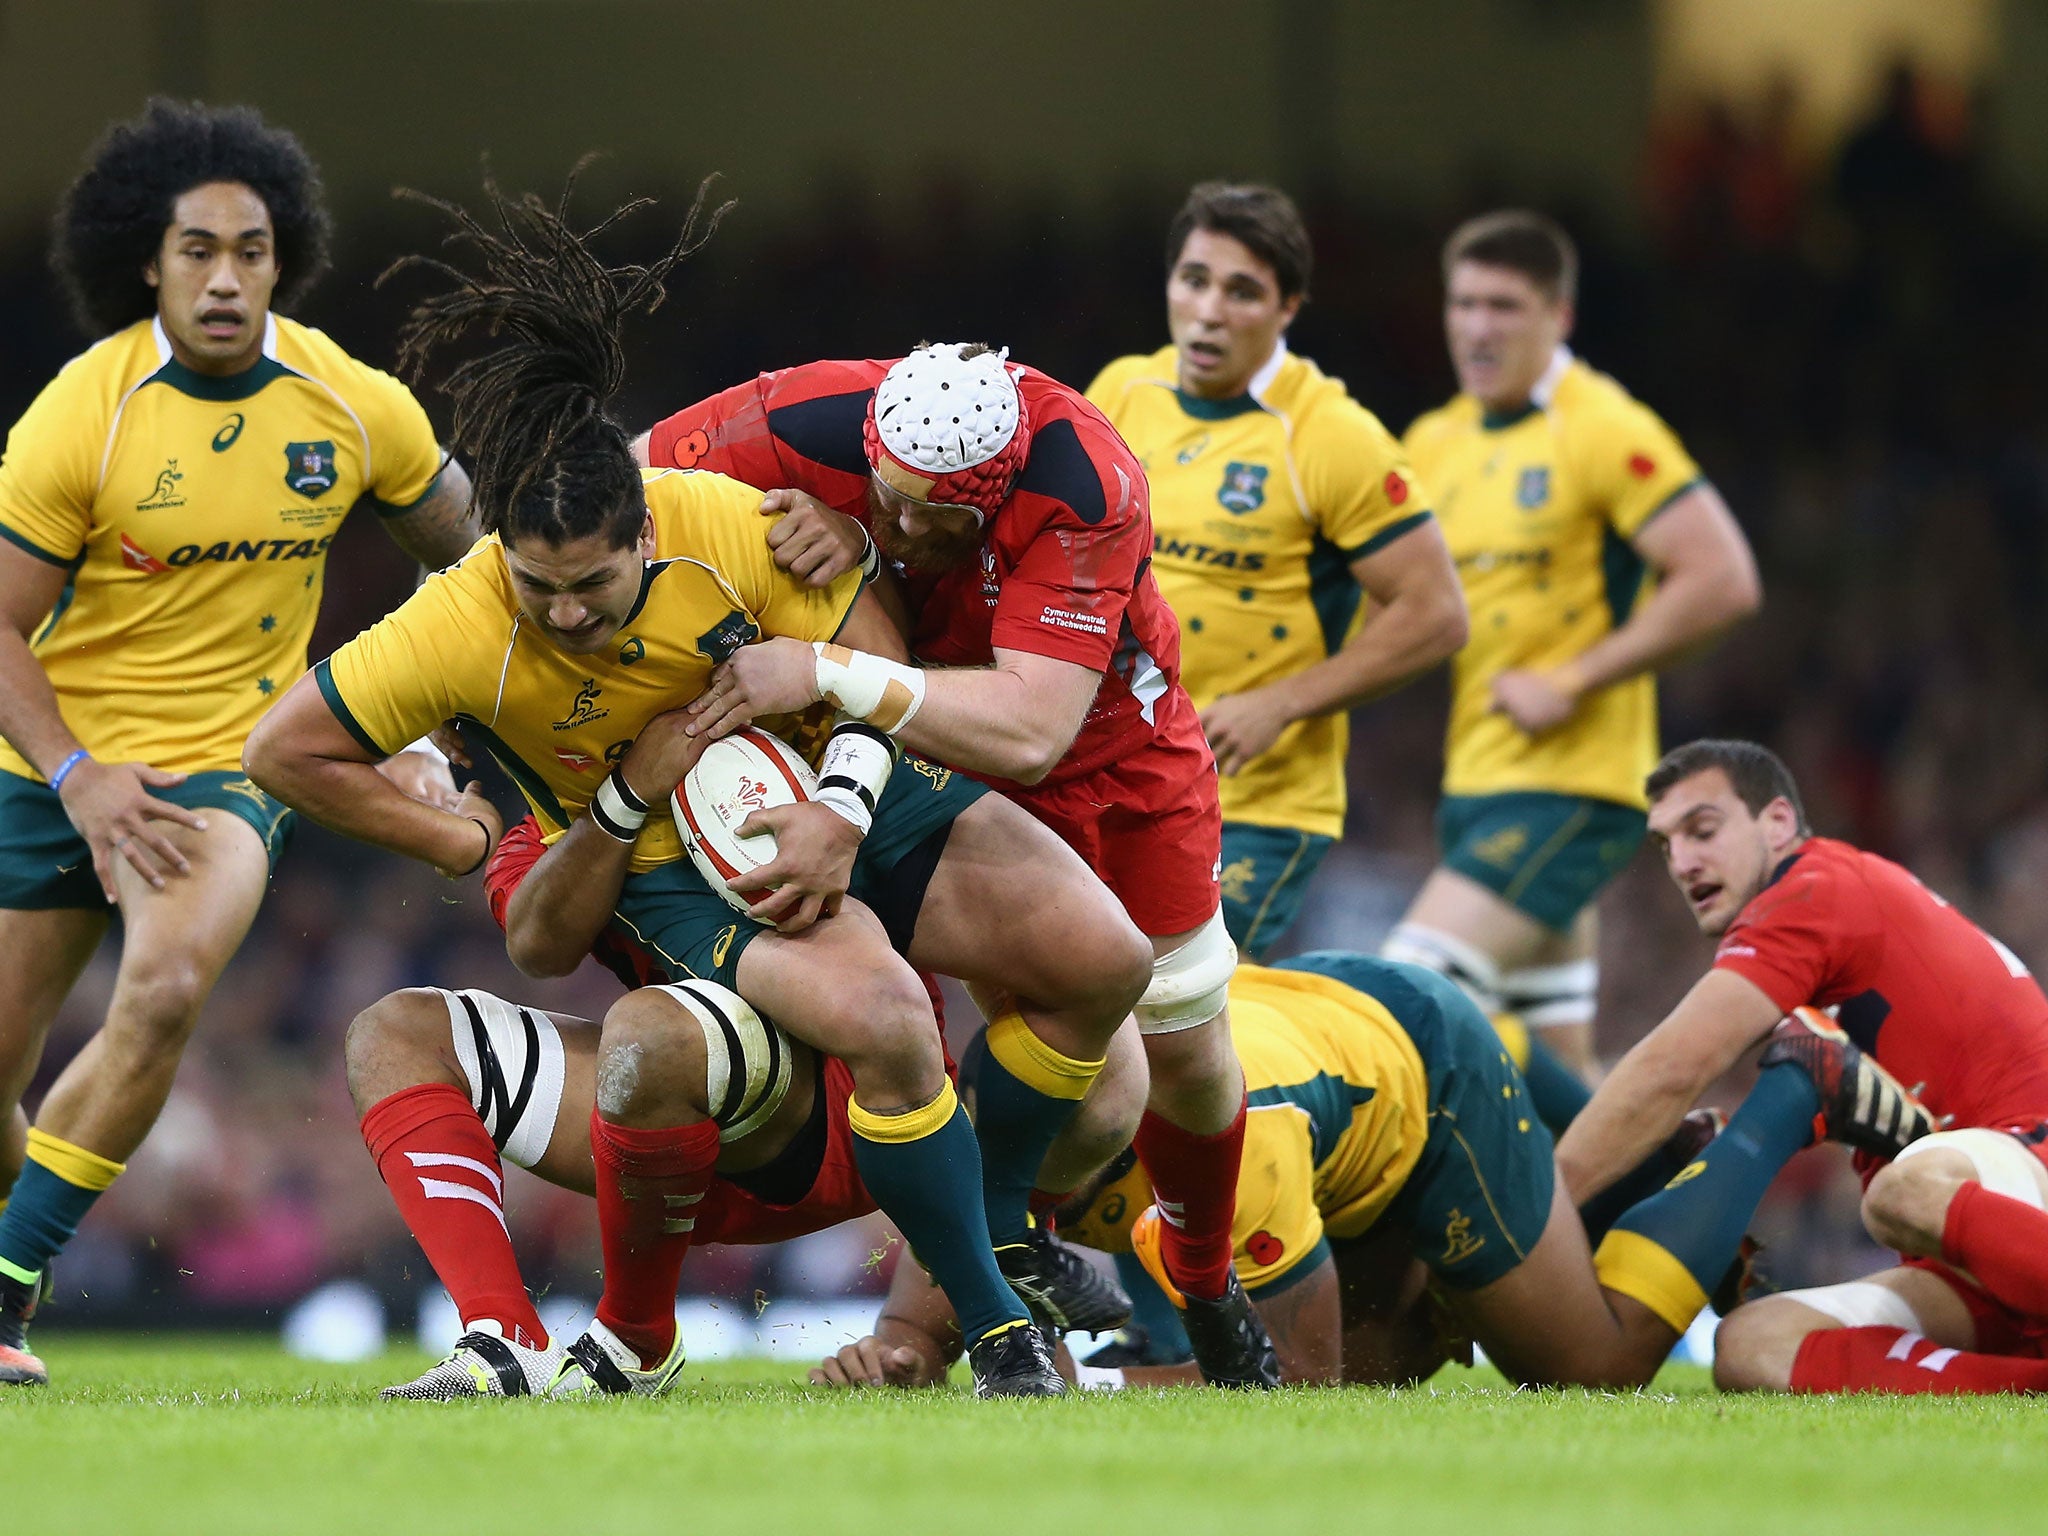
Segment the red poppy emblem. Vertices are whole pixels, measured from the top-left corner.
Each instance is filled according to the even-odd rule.
[[[1401,506],[1408,498],[1410,493],[1408,484],[1398,471],[1389,470],[1383,482],[1384,495],[1392,506]]]
[[[1279,1261],[1286,1252],[1285,1243],[1268,1230],[1260,1229],[1246,1241],[1247,1255],[1260,1266],[1269,1266]]]
[[[707,433],[701,429],[695,429],[676,441],[673,450],[673,460],[675,468],[684,469],[692,468],[708,454],[710,445]]]
[[[1656,469],[1656,462],[1646,454],[1636,453],[1628,460],[1628,470],[1637,479],[1647,479],[1653,475]]]

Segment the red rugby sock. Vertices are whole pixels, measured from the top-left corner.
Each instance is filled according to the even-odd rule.
[[[1162,1253],[1169,1277],[1184,1294],[1205,1299],[1221,1297],[1227,1288],[1233,1253],[1232,1224],[1246,1122],[1243,1103],[1229,1126],[1214,1135],[1196,1135],[1147,1110],[1134,1143],[1154,1190],[1160,1210]]]
[[[1904,1394],[1985,1394],[2048,1391],[2048,1360],[1974,1353],[1941,1347],[1920,1335],[1895,1328],[1874,1326],[1815,1330],[1802,1341],[1789,1376],[1792,1391],[1804,1393],[1884,1392]]]
[[[2000,1302],[2031,1317],[2048,1318],[2048,1213],[2015,1199],[1995,1193],[1978,1183],[1966,1183],[1958,1189],[1949,1206],[1942,1236],[1942,1255],[1949,1263],[1966,1270]]]
[[[681,1269],[691,1243],[699,1203],[710,1182],[719,1147],[718,1126],[709,1120],[690,1125],[643,1129],[612,1124],[592,1110],[591,1131],[604,1268],[603,1293],[596,1310],[597,1319],[640,1355],[643,1368],[651,1368],[667,1355],[675,1338],[675,1304]]]
[[[442,1083],[404,1089],[376,1103],[362,1118],[361,1132],[402,1218],[450,1296],[466,1329],[481,1321],[494,1321],[506,1339],[528,1347],[545,1347],[548,1338],[522,1281],[503,1216],[502,1165],[485,1126],[462,1091]]]

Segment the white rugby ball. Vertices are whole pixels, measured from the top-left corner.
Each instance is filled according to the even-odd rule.
[[[818,784],[811,768],[792,748],[768,732],[748,726],[709,745],[672,795],[672,814],[690,857],[711,888],[740,912],[769,895],[768,889],[731,890],[725,883],[769,864],[776,856],[776,838],[765,831],[741,837],[736,830],[757,811],[812,800]]]

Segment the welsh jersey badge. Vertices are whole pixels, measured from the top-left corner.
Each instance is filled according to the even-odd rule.
[[[334,444],[330,439],[321,441],[288,443],[285,448],[287,463],[285,482],[290,490],[310,500],[316,500],[333,490],[339,478]]]
[[[1263,504],[1265,497],[1264,485],[1269,471],[1266,466],[1232,461],[1226,464],[1222,482],[1217,494],[1218,501],[1228,511],[1240,515],[1252,512]]]

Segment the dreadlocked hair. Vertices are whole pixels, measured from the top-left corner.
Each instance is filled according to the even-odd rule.
[[[139,117],[112,125],[93,148],[85,168],[65,192],[52,229],[50,261],[82,329],[94,337],[109,334],[157,313],[157,293],[144,278],[144,269],[158,257],[179,196],[209,183],[239,183],[252,189],[270,214],[280,278],[270,301],[276,310],[289,311],[327,268],[330,227],[317,170],[297,138],[248,107],[217,108],[154,97]]]
[[[605,413],[624,378],[622,322],[634,312],[651,313],[662,304],[669,271],[705,244],[733,202],[705,211],[714,176],[701,183],[682,227],[665,255],[646,265],[607,266],[591,249],[592,239],[655,200],[632,199],[580,234],[569,222],[569,203],[588,156],[573,171],[554,209],[532,193],[509,199],[487,173],[483,187],[496,230],[456,204],[403,188],[398,195],[437,208],[457,225],[444,244],[472,247],[481,259],[479,274],[419,253],[402,258],[379,276],[379,285],[404,269],[421,266],[448,279],[451,286],[415,305],[400,333],[399,370],[417,385],[434,350],[477,330],[492,342],[488,350],[454,368],[441,387],[453,402],[453,444],[469,464],[481,526],[510,543],[534,537],[554,546],[600,534],[614,550],[637,539],[645,516],[641,482],[626,432]]]

